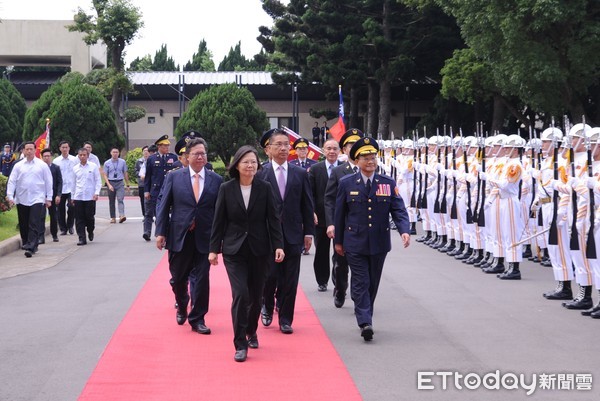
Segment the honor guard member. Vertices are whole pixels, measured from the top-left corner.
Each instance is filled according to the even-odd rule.
[[[329,238],[333,239],[335,235],[334,214],[337,191],[339,182],[344,176],[354,174],[358,171],[358,167],[353,160],[348,157],[351,148],[364,134],[359,129],[351,128],[340,138],[339,143],[342,154],[338,160],[339,161],[343,158],[348,159],[333,169],[329,177],[325,191],[324,208],[325,206],[325,217],[327,228],[326,232]],[[348,285],[348,275],[349,271],[347,262],[345,257],[334,252],[332,258],[332,281],[334,285],[334,304],[337,308],[341,308],[345,302],[346,292]]]
[[[593,218],[594,222],[594,230],[593,230],[596,258],[590,258],[594,255],[588,255],[594,274],[594,284],[599,296],[598,301],[594,306],[589,309],[581,311],[582,316],[590,316],[596,319],[600,319],[600,260],[597,256],[600,246],[600,196],[600,175],[598,172],[600,169],[600,147],[596,145],[600,142],[600,127],[595,127],[586,133],[592,146],[593,172],[593,176],[587,178],[587,187],[593,191],[594,199],[594,214]],[[590,232],[588,235],[592,235]]]
[[[345,255],[351,271],[351,297],[355,303],[354,312],[364,340],[371,341],[374,333],[372,325],[373,309],[381,277],[384,261],[391,248],[389,219],[390,215],[401,236],[405,248],[410,244],[410,225],[407,211],[394,181],[389,177],[376,173],[379,147],[373,138],[366,137],[358,140],[351,148],[350,158],[356,162],[360,169],[358,173],[345,177],[339,182],[335,209],[335,252],[340,255]]]
[[[146,214],[144,217],[143,238],[147,241],[151,241],[151,233],[153,221],[156,213],[157,200],[167,171],[173,169],[174,165],[178,158],[174,153],[169,152],[170,142],[167,135],[162,135],[155,143],[158,149],[157,152],[149,157],[146,163],[145,189],[146,209]]]
[[[297,159],[291,161],[290,163],[302,168],[308,171],[310,167],[316,163],[316,161],[307,157],[309,149],[309,142],[304,138],[299,138],[294,142],[293,147],[298,157]]]
[[[0,175],[8,177],[10,174],[13,165],[16,159],[16,155],[11,151],[11,145],[7,143],[4,146],[3,152],[0,156]]]

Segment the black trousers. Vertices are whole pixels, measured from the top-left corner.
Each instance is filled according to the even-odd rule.
[[[169,261],[169,268],[171,275],[170,283],[177,303],[180,308],[187,308],[191,294],[192,308],[188,316],[188,322],[192,325],[201,324],[205,324],[205,316],[208,311],[209,305],[209,294],[210,290],[209,281],[209,276],[210,264],[208,260],[208,254],[204,254],[197,251],[193,232],[188,232],[185,237],[183,246],[181,252],[175,252],[169,251],[168,257]],[[190,293],[188,293],[188,280],[192,274],[194,278],[194,284],[191,289]]]
[[[335,294],[339,293],[345,295],[348,287],[348,283],[349,269],[347,260],[345,256],[341,256],[335,252],[333,252],[332,261],[332,279],[334,286],[334,290]]]
[[[330,277],[330,256],[331,240],[327,235],[325,226],[315,226],[315,246],[316,250],[313,265],[316,280],[318,285],[327,285]]]
[[[140,201],[141,206],[142,216],[145,216],[145,204],[144,191],[144,187],[142,186],[138,186],[138,194]]]
[[[73,207],[70,202],[71,198],[71,194],[69,193],[67,194],[61,194],[61,198],[58,207],[58,223],[59,227],[62,232],[66,232],[69,228],[73,228],[74,224],[75,215],[72,209]]]
[[[238,253],[234,255],[223,255],[224,262],[231,286],[232,296],[231,312],[234,331],[234,345],[236,350],[247,349],[247,336],[254,335],[257,331],[261,308],[261,301],[266,278],[269,259],[273,257],[270,255],[254,256],[245,241]]]
[[[82,241],[86,241],[86,230],[88,234],[93,233],[95,226],[95,221],[96,201],[92,200],[87,201],[79,200],[74,200],[74,206],[75,222],[76,231],[81,242]]]
[[[53,199],[51,206],[47,208],[50,219],[50,231],[53,238],[57,236],[58,232],[58,210],[56,205]],[[45,234],[45,224],[46,214],[44,211],[41,216],[41,227],[42,231],[39,237],[40,240],[44,238]]]
[[[145,210],[143,224],[143,233],[151,236],[152,227],[156,213],[156,205],[157,199],[151,197],[150,199],[145,201]]]
[[[282,263],[276,263],[271,258],[269,271],[263,294],[263,300],[265,308],[272,314],[275,302],[275,294],[277,291],[277,302],[279,306],[279,325],[287,324],[291,325],[293,321],[296,297],[299,278],[300,267],[303,245],[293,245],[285,244],[284,249],[285,257]]]
[[[43,216],[45,212],[45,203],[39,203],[28,206],[17,204],[17,213],[21,240],[24,248],[33,252],[37,251],[38,243],[43,227],[41,223],[41,216]]]

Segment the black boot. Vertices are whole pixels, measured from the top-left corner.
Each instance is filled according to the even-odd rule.
[[[488,252],[484,252],[484,256],[483,257],[478,263],[474,263],[474,267],[481,267],[485,265],[489,262],[491,263],[491,261],[493,258],[492,254]]]
[[[438,248],[438,251],[443,253],[447,253],[455,249],[455,240],[453,239],[448,239],[446,243],[440,248]]]
[[[523,253],[522,255],[524,259],[528,258],[533,255],[532,254],[531,245],[525,245],[524,248]]]
[[[583,311],[580,313],[584,316],[591,316],[595,318],[600,318],[600,296],[597,304],[591,308]],[[599,296],[600,294],[600,289],[599,291]]]
[[[448,256],[452,256],[454,257],[458,255],[462,254],[465,248],[465,243],[461,241],[456,241],[455,246],[455,248],[447,253]]]
[[[591,298],[592,287],[591,285],[585,286],[580,285],[579,292],[576,298],[569,302],[562,303],[562,307],[563,306],[568,309],[574,309],[579,310],[588,309],[592,308],[593,304],[592,297]]]
[[[430,237],[425,241],[423,243],[429,246],[435,242],[436,242],[438,238],[437,237],[437,233],[433,231],[430,231]]]
[[[472,255],[468,259],[461,261],[464,263],[468,265],[474,265],[482,261],[483,259],[483,250],[481,249],[473,249]]]
[[[459,260],[465,260],[469,259],[472,255],[473,254],[473,250],[474,249],[470,248],[470,245],[463,242],[464,247],[463,252],[456,255],[455,256],[456,259]]]
[[[420,242],[424,242],[430,239],[431,237],[431,231],[425,231],[425,234],[422,236],[416,239],[415,240],[415,241]]]
[[[547,292],[542,295],[547,299],[552,300],[567,300],[573,298],[571,286],[571,281],[559,281],[556,288],[552,291]]]
[[[410,235],[415,235],[417,234],[416,227],[416,222],[412,222],[411,224],[410,231]]]
[[[552,266],[551,263],[549,256],[548,249],[546,248],[544,248],[542,254],[542,258],[540,264],[541,262],[542,266],[550,267]]]
[[[521,274],[519,268],[519,262],[509,262],[508,267],[508,269],[503,273],[497,275],[497,277],[503,280],[520,280],[521,278]]]
[[[430,246],[434,249],[438,249],[443,246],[446,242],[447,240],[447,236],[445,235],[438,235],[438,240]]]
[[[481,270],[487,274],[494,274],[503,273],[505,270],[504,262],[504,258],[502,257],[496,257],[493,265],[487,268]]]

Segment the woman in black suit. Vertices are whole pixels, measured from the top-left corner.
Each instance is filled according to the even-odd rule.
[[[234,331],[235,361],[242,362],[246,360],[248,347],[258,349],[257,329],[261,306],[261,299],[270,259],[274,252],[275,262],[281,262],[284,257],[281,225],[276,208],[275,199],[271,185],[265,181],[253,178],[260,166],[256,149],[247,145],[237,151],[229,168],[229,174],[233,179],[223,184],[220,188],[216,205],[209,250],[209,260],[212,265],[218,264],[218,253],[223,253],[223,258],[231,286],[233,300],[231,309]]]

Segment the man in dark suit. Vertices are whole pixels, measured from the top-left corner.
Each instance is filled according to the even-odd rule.
[[[169,267],[171,274],[170,281],[177,305],[176,320],[179,325],[183,325],[187,319],[193,331],[203,334],[210,334],[211,330],[205,325],[205,316],[208,311],[209,301],[209,263],[208,258],[210,237],[217,196],[222,179],[219,175],[206,169],[207,153],[207,144],[201,137],[189,141],[185,149],[190,166],[173,171],[166,175],[156,215],[156,246],[160,249],[166,247],[169,251]],[[191,293],[192,308],[188,316],[187,306],[190,300],[188,294],[188,280],[191,273],[196,278]]]
[[[309,171],[309,176],[315,208],[316,221],[315,228],[315,256],[313,264],[316,279],[318,286],[318,291],[322,292],[326,291],[330,275],[330,248],[331,240],[327,235],[327,229],[325,215],[325,192],[328,180],[333,170],[338,164],[338,158],[340,150],[338,142],[333,139],[325,141],[323,148],[326,160],[313,165]]]
[[[53,180],[53,191],[51,204],[48,208],[48,212],[50,216],[50,231],[54,242],[58,242],[58,211],[57,206],[60,202],[62,190],[62,175],[59,166],[54,164],[53,163],[52,151],[48,148],[41,151],[42,160],[49,165]],[[45,229],[41,233],[39,243],[41,244],[45,243]],[[43,213],[41,226],[45,227],[45,221],[46,213]]]
[[[158,151],[153,155],[149,156],[146,162],[146,170],[144,192],[146,203],[145,207],[146,211],[143,224],[143,238],[147,241],[151,241],[151,233],[153,221],[156,213],[157,202],[165,177],[166,173],[174,168],[175,163],[178,159],[177,155],[169,152],[170,142],[167,135],[162,135],[155,143]]]
[[[308,158],[309,142],[304,138],[299,138],[294,142],[293,147],[297,155],[297,159],[290,161],[291,164],[295,165],[304,169],[308,171],[310,167],[317,163],[314,159]]]
[[[317,146],[322,146],[325,144],[324,143],[320,141],[320,137],[321,131],[319,127],[319,123],[316,121],[315,120],[315,125],[312,129],[312,131],[313,143]]]
[[[358,171],[358,167],[348,157],[349,152],[353,144],[359,139],[364,136],[362,131],[353,128],[346,131],[346,133],[340,138],[339,145],[347,161],[333,169],[330,175],[325,192],[324,206],[325,210],[325,219],[327,228],[326,232],[329,238],[333,239],[335,234],[334,223],[334,217],[335,203],[339,180],[347,175],[353,174]],[[334,285],[334,304],[337,308],[341,308],[345,301],[346,293],[348,286],[348,275],[349,271],[347,262],[345,257],[334,252],[332,259],[332,281]]]
[[[335,251],[340,255],[345,255],[352,273],[351,282],[351,297],[355,303],[354,312],[364,340],[369,342],[373,337],[372,319],[374,303],[377,293],[386,256],[391,249],[391,244],[389,220],[391,215],[406,248],[410,242],[410,224],[407,212],[394,179],[376,173],[379,148],[375,139],[366,137],[360,139],[352,146],[349,157],[357,162],[360,172],[344,178],[339,182],[335,210]]]
[[[271,324],[275,301],[275,294],[276,288],[278,293],[279,317],[280,330],[285,334],[293,333],[292,327],[302,251],[310,249],[315,231],[314,226],[314,206],[307,171],[287,162],[290,149],[290,142],[286,133],[276,128],[271,135],[268,146],[272,161],[257,173],[257,178],[266,180],[271,184],[276,194],[276,200],[283,228],[285,260],[280,263],[273,263],[264,290],[262,314],[262,323],[267,326]]]

